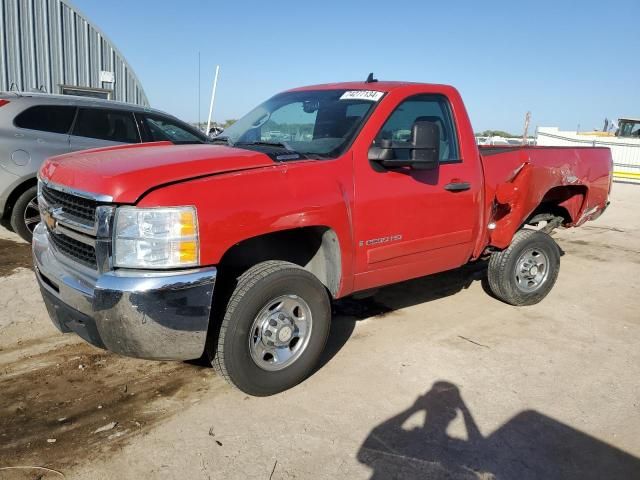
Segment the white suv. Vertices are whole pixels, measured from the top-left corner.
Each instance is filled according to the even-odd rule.
[[[44,160],[49,157],[74,151],[128,143],[139,143],[158,141],[170,141],[174,143],[206,143],[209,139],[204,133],[168,114],[148,108],[106,100],[61,95],[4,93],[0,92],[0,215],[3,225],[13,230],[30,243],[33,230],[40,220],[37,202],[37,171]]]

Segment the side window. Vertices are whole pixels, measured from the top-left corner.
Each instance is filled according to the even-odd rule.
[[[54,133],[67,134],[69,131],[75,115],[76,107],[70,106],[63,106],[43,105],[29,108],[21,113],[15,118],[14,123],[16,127]]]
[[[204,139],[198,136],[194,133],[179,125],[170,119],[159,116],[146,115],[144,120],[149,137],[149,141],[170,141],[177,144],[194,143],[204,143]]]
[[[140,141],[132,113],[121,111],[116,111],[105,109],[80,108],[73,131],[73,135],[116,142],[129,143],[139,143]]]
[[[381,140],[389,140],[397,144],[410,142],[414,123],[420,121],[429,121],[435,123],[440,131],[440,153],[439,158],[441,162],[455,161],[459,160],[457,136],[450,109],[447,99],[440,95],[419,95],[408,99],[401,103],[392,113],[385,123],[375,139],[375,143],[379,144]],[[403,153],[408,155],[408,150]]]

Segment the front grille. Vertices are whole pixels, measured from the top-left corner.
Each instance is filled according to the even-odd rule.
[[[55,248],[65,255],[80,263],[93,269],[97,269],[97,264],[95,248],[89,245],[76,240],[63,234],[49,232],[49,237]]]
[[[54,208],[61,207],[63,214],[73,217],[92,224],[95,222],[97,203],[96,201],[60,191],[43,185],[42,190],[42,194],[47,204]]]

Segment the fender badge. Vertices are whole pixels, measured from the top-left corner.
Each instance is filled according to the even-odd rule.
[[[360,247],[365,246],[363,245],[370,246],[377,245],[387,243],[394,242],[402,240],[403,236],[400,234],[396,234],[394,235],[367,240],[365,241],[360,241],[359,244]]]

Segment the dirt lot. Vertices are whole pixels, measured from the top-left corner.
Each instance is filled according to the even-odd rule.
[[[611,209],[599,220],[579,229],[562,231],[555,236],[565,253],[557,286],[541,305],[517,309],[498,302],[482,290],[482,269],[470,268],[385,288],[368,300],[346,300],[337,304],[329,348],[321,368],[301,386],[271,398],[250,398],[229,387],[208,368],[194,364],[141,361],[119,357],[86,345],[74,336],[62,336],[50,324],[31,273],[29,247],[4,230],[0,234],[0,479],[110,478],[223,479],[493,478],[526,479],[640,478],[640,289],[640,186],[615,184]],[[42,466],[52,470],[20,467]]]

